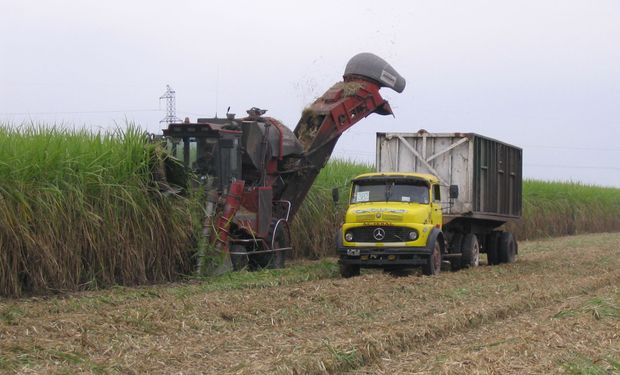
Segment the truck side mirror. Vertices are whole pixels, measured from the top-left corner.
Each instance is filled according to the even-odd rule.
[[[339,190],[337,187],[332,189],[332,198],[334,203],[337,203],[339,200]]]
[[[449,199],[458,199],[459,191],[458,185],[450,185],[449,188]]]

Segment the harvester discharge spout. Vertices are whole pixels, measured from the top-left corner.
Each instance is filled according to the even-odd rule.
[[[348,60],[343,77],[343,82],[336,83],[329,90],[303,111],[302,116],[295,129],[294,133],[303,149],[302,157],[296,161],[295,165],[289,165],[287,169],[294,171],[283,176],[285,181],[282,198],[292,203],[291,218],[300,205],[321,168],[326,164],[340,136],[349,128],[362,119],[373,113],[384,115],[393,114],[389,104],[379,93],[381,87],[390,88],[399,93],[403,91],[406,84],[405,80],[393,67],[380,57],[370,53],[361,53]]]
[[[365,78],[375,81],[382,87],[390,88],[401,94],[406,85],[406,81],[391,65],[381,58],[371,53],[360,53],[349,60],[345,70],[344,77],[345,81],[354,77]]]

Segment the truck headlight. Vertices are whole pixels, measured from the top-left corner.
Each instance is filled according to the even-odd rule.
[[[351,242],[353,240],[353,236],[351,232],[347,232],[345,235],[345,239],[347,242]]]
[[[418,232],[415,230],[413,230],[409,232],[409,239],[412,241],[416,240],[418,237]]]

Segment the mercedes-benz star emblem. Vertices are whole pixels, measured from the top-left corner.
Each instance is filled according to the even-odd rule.
[[[373,236],[375,240],[380,241],[382,241],[385,237],[385,230],[382,228],[376,228],[373,232]]]

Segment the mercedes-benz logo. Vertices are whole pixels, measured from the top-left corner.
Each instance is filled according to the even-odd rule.
[[[385,237],[385,230],[382,228],[376,228],[373,232],[373,236],[375,240],[380,241],[382,241]]]

